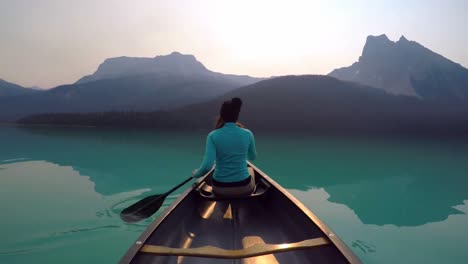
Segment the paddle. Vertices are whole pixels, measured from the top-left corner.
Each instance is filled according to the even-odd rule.
[[[120,216],[122,220],[129,223],[133,223],[149,217],[155,213],[162,205],[167,196],[188,182],[194,178],[191,176],[167,192],[163,194],[157,194],[146,197],[126,208],[121,212]]]

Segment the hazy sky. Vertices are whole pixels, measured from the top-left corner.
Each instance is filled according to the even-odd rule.
[[[464,66],[468,65],[468,0],[394,0],[386,1],[352,0],[257,1],[253,0],[193,0],[189,1],[161,0],[0,0],[0,78],[25,86],[37,85],[48,88],[62,84],[73,83],[82,76],[93,73],[105,58],[121,56],[151,57],[168,54],[174,51],[193,55],[209,69],[218,72],[259,76],[294,74],[326,74],[335,68],[349,65],[359,57],[367,35],[378,35],[385,33],[393,41],[403,35]]]

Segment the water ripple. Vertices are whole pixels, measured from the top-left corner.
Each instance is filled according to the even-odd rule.
[[[28,158],[13,158],[15,159],[11,159],[1,160],[0,163],[11,163],[19,161],[25,161],[30,159]]]
[[[32,251],[33,249],[34,251],[34,248],[30,248],[28,249],[24,249],[9,251],[0,251],[0,255],[16,255]]]
[[[68,231],[58,232],[52,233],[51,236],[56,236],[65,235],[73,233],[84,232],[96,230],[101,229],[118,228],[120,228],[120,226],[116,225],[104,225],[106,226],[101,226],[89,228],[85,228],[73,229]]]
[[[375,253],[376,251],[376,247],[373,245],[367,242],[360,240],[354,240],[351,245],[353,248],[357,248],[361,250],[365,253]]]

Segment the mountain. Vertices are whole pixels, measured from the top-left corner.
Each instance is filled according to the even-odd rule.
[[[38,91],[36,90],[35,90],[23,87],[0,79],[0,97],[19,96],[34,93]]]
[[[341,133],[355,132],[388,133],[399,132],[431,133],[455,133],[460,130],[468,131],[468,108],[462,103],[445,103],[432,100],[422,100],[416,97],[396,95],[368,86],[336,79],[328,76],[313,75],[287,76],[262,81],[233,91],[221,97],[206,103],[186,107],[171,114],[182,122],[191,123],[195,126],[210,127],[213,123],[212,116],[216,115],[222,100],[233,97],[241,97],[244,101],[244,105],[240,119],[250,127],[272,131],[290,130],[326,132],[331,131]]]
[[[185,55],[178,52],[174,52],[168,55],[158,56],[151,58],[123,57],[111,58],[107,59],[100,65],[95,73],[91,75],[87,75],[79,80],[75,83],[80,84],[98,80],[118,78],[122,77],[139,75],[156,74],[161,76],[168,75],[174,75],[186,77],[191,77],[195,76],[200,77],[226,79],[240,84],[240,86],[250,84],[259,80],[259,79],[244,75],[231,75],[214,72],[209,70],[192,55]]]
[[[157,57],[153,59],[137,58],[119,58],[106,60],[94,74],[83,78],[75,84],[59,86],[36,94],[18,97],[10,100],[0,99],[0,120],[12,121],[28,115],[55,112],[61,113],[72,112],[138,111],[169,110],[186,105],[205,101],[230,91],[241,86],[253,83],[263,79],[246,76],[227,75],[209,71],[191,55],[183,55],[176,52],[169,55]]]
[[[450,100],[457,99],[468,99],[468,70],[460,65],[449,60],[414,41],[409,41],[403,36],[396,42],[390,41],[386,35],[368,36],[361,56],[358,61],[349,66],[333,70],[329,75],[342,80],[351,81],[382,89],[387,92],[398,95],[405,95],[414,96],[427,99]]]
[[[79,114],[59,115],[55,114],[30,116],[19,122],[29,124],[71,124],[101,126],[153,127],[160,129],[212,129],[221,104],[224,100],[234,97],[241,97],[244,102],[240,117],[240,121],[249,127],[258,130],[267,130],[271,132],[280,132],[286,130],[292,130],[309,133],[314,132],[355,133],[413,133],[456,134],[468,132],[468,108],[461,104],[447,104],[430,100],[422,100],[416,97],[393,95],[379,89],[355,83],[343,81],[327,76],[312,75],[287,76],[270,79],[237,89],[212,100],[164,112],[128,113],[98,113],[85,115]]]
[[[44,88],[37,86],[32,86],[27,88],[31,89],[36,90],[42,91],[47,89],[45,88]]]

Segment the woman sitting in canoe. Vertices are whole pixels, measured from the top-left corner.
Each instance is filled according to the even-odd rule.
[[[217,196],[232,197],[245,196],[250,194],[254,191],[255,185],[252,168],[247,168],[247,159],[254,160],[257,156],[255,143],[253,133],[237,122],[242,104],[241,98],[233,98],[224,102],[221,107],[215,130],[210,133],[207,137],[205,154],[204,159],[199,169],[194,172],[193,176],[197,178],[206,174],[213,166],[216,160],[216,167],[213,176],[213,191]]]

